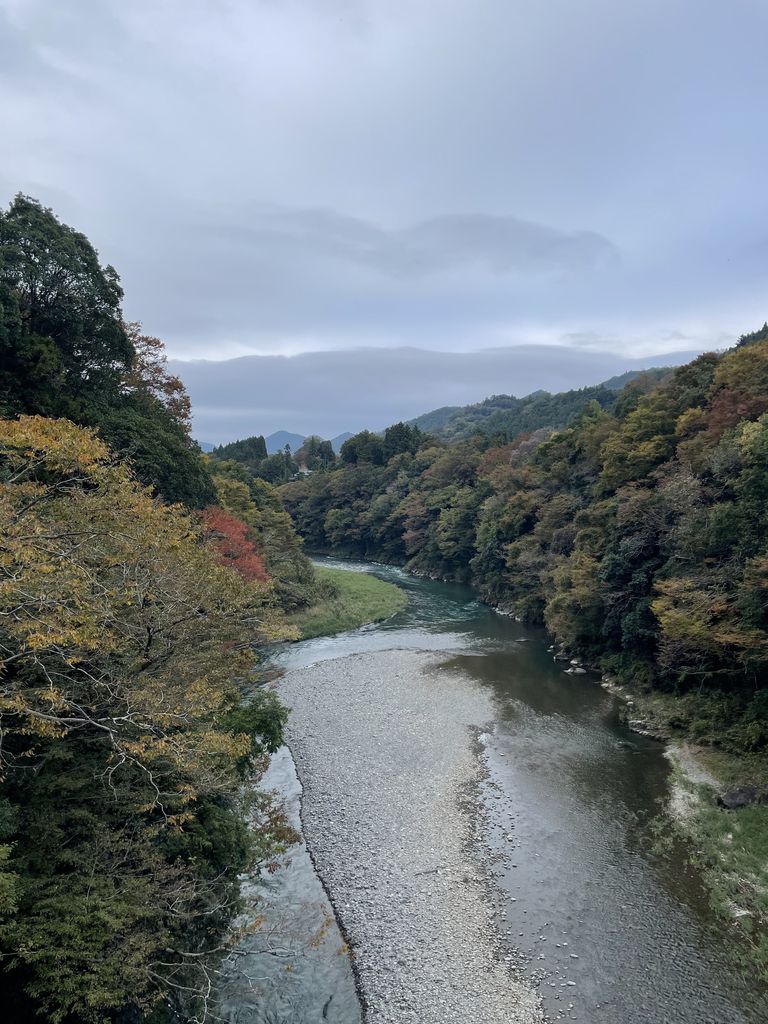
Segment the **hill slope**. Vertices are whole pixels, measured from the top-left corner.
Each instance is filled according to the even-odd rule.
[[[544,427],[559,428],[565,425],[594,400],[605,410],[615,403],[618,394],[629,382],[638,381],[639,388],[646,390],[663,377],[673,371],[669,368],[653,368],[646,371],[632,370],[597,385],[554,394],[541,389],[521,398],[509,395],[494,395],[480,402],[461,407],[445,406],[422,415],[408,422],[425,432],[448,441],[465,439],[478,432],[487,437],[497,437],[511,440],[522,432],[532,432]]]

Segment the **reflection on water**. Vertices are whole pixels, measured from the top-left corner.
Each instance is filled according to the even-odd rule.
[[[372,572],[405,588],[409,607],[383,624],[283,648],[275,657],[287,670],[321,660],[396,648],[446,651],[445,671],[471,677],[494,692],[497,714],[484,741],[490,775],[484,791],[492,825],[489,843],[495,855],[494,871],[507,900],[500,912],[507,941],[530,954],[530,975],[539,983],[548,1013],[554,1019],[575,1019],[591,1024],[764,1024],[768,1019],[766,990],[734,974],[723,949],[733,936],[712,918],[705,894],[680,842],[673,842],[658,850],[653,829],[668,794],[668,764],[658,743],[629,733],[619,720],[617,704],[590,676],[568,676],[546,651],[547,638],[480,604],[468,588],[411,577],[392,567],[325,560],[328,564]],[[307,1002],[292,1019],[298,1022],[320,1020]]]

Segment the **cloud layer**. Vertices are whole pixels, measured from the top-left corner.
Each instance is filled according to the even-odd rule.
[[[762,131],[768,76],[763,50],[768,31],[768,7],[760,0],[720,4],[688,0],[658,0],[622,5],[609,0],[551,0],[539,5],[521,0],[313,0],[70,0],[0,0],[0,136],[3,140],[0,198],[21,190],[38,197],[88,234],[124,278],[127,315],[163,337],[175,356],[219,358],[245,353],[293,353],[369,345],[467,351],[528,341],[587,345],[629,354],[718,345],[765,318],[765,275],[768,252],[768,135]]]
[[[306,260],[355,266],[399,281],[418,280],[435,275],[476,270],[496,275],[513,274],[524,276],[553,275],[588,270],[615,262],[618,253],[608,240],[592,232],[563,232],[510,217],[470,214],[435,217],[398,230],[387,230],[375,224],[331,210],[311,209],[269,209],[255,211],[239,224],[211,226],[210,234],[227,243],[296,267]]]
[[[450,353],[412,349],[372,349],[311,353],[290,358],[279,356],[251,356],[222,361],[174,361],[171,369],[182,376],[190,391],[194,410],[194,433],[198,440],[217,443],[282,429],[306,435],[317,433],[326,438],[365,428],[379,430],[399,420],[408,420],[439,406],[470,404],[490,395],[503,393],[521,396],[541,388],[555,392],[596,383],[628,369],[685,363],[693,354],[681,351],[664,357],[635,360],[616,354],[569,347],[524,346],[471,353]]]

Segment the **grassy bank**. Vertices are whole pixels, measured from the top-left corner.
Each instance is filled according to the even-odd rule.
[[[407,600],[405,593],[399,587],[381,580],[367,573],[326,567],[315,567],[316,576],[322,585],[323,596],[317,603],[291,616],[290,623],[299,629],[301,640],[341,632],[369,623],[384,620],[405,607]]]
[[[735,753],[697,742],[697,728],[682,728],[686,702],[667,694],[637,694],[624,689],[621,695],[633,701],[627,716],[631,720],[641,719],[653,733],[668,738],[673,770],[669,819],[674,829],[686,836],[693,848],[693,858],[701,870],[714,908],[719,915],[731,922],[743,941],[734,944],[732,951],[745,965],[755,968],[768,982],[768,806],[759,804],[728,810],[718,804],[718,794],[737,786],[750,785],[768,793],[768,758],[762,753]]]
[[[756,968],[764,980],[768,981],[768,806],[756,805],[729,810],[717,805],[715,789],[692,778],[685,766],[676,763],[673,775],[673,786],[683,797],[683,807],[688,808],[682,815],[671,812],[674,827],[687,836],[695,850],[694,859],[702,871],[713,907],[720,916],[731,921],[743,940],[731,950],[746,965]],[[695,750],[694,758],[716,777],[719,783],[744,778],[737,759],[714,752]]]

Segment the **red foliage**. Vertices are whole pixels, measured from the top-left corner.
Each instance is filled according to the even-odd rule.
[[[483,477],[489,477],[497,468],[509,466],[512,454],[518,445],[515,444],[507,444],[503,446],[490,448],[483,453],[478,468],[478,476]],[[521,437],[526,437],[530,435],[521,435]]]
[[[709,431],[714,437],[719,439],[725,431],[734,428],[741,420],[755,420],[768,409],[768,395],[757,393],[749,391],[749,381],[741,389],[733,388],[725,388],[720,390],[712,400],[709,416]]]
[[[217,505],[202,511],[201,518],[205,529],[208,546],[212,549],[218,561],[233,568],[244,578],[249,581],[259,580],[264,581],[268,578],[263,559],[249,537],[249,526]]]

